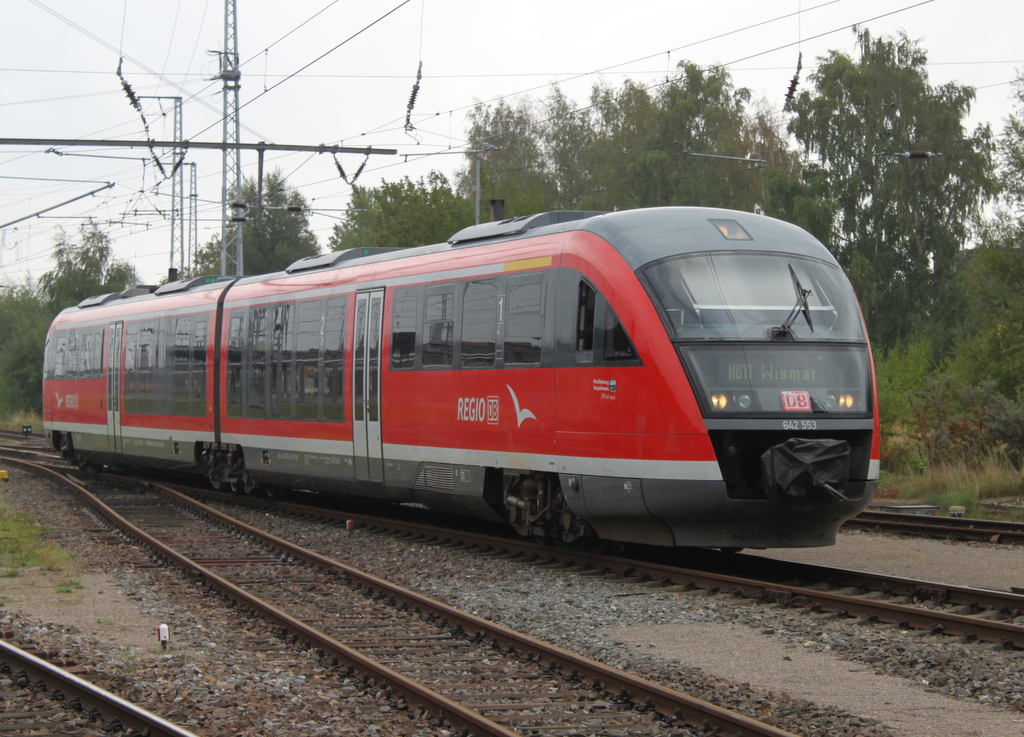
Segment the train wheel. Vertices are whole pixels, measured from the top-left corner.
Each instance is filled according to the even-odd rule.
[[[284,495],[284,488],[272,484],[268,484],[263,487],[263,492],[267,499],[274,500],[280,500]]]

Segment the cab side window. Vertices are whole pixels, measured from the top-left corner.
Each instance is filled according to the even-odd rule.
[[[603,296],[585,279],[579,279],[576,306],[575,335],[575,363],[580,364],[609,365],[632,362],[639,362],[639,355],[614,309]]]

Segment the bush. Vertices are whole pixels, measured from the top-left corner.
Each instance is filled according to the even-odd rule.
[[[953,375],[944,375],[933,381],[927,389],[916,393],[911,401],[913,415],[911,432],[928,463],[945,465],[961,463],[977,468],[995,456],[1018,469],[1024,459],[1024,396],[1011,400],[997,391],[995,382],[989,381],[976,385],[958,385]]]

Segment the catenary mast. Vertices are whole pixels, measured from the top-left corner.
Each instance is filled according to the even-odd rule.
[[[225,145],[223,153],[222,205],[223,215],[220,262],[220,275],[234,274],[243,275],[243,257],[242,226],[246,206],[243,198],[240,149]],[[240,140],[239,102],[240,74],[237,40],[237,23],[236,0],[225,0],[225,26],[224,49],[220,54],[220,71],[218,78],[223,80],[223,143],[228,144],[238,144]]]

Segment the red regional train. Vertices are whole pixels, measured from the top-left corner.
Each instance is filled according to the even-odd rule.
[[[281,273],[241,278],[200,278],[94,297],[60,313],[49,330],[44,359],[44,425],[52,445],[77,463],[191,469],[240,492],[296,488],[403,503],[506,523],[524,535],[573,541],[585,537],[668,546],[751,548],[830,545],[841,523],[868,505],[880,474],[878,413],[869,343],[858,304],[846,276],[824,246],[799,227],[763,216],[721,209],[673,207],[607,213],[551,212],[465,228],[445,243],[414,248],[352,249],[300,260]]]

